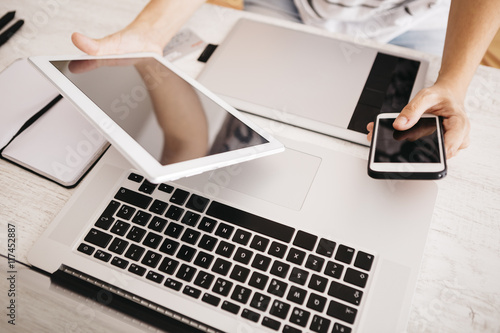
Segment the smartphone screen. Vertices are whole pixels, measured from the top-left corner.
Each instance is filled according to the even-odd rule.
[[[393,128],[394,119],[384,118],[379,119],[378,132],[374,154],[374,163],[441,163],[437,126],[437,122],[435,118],[421,118],[411,129],[404,131],[398,131]]]

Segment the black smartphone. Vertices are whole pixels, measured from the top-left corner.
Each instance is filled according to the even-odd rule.
[[[442,179],[447,173],[446,159],[444,147],[442,123],[439,117],[425,113],[413,127],[405,131],[394,130],[393,123],[399,113],[384,113],[378,115],[375,120],[368,164],[368,175],[373,178],[380,179]]]

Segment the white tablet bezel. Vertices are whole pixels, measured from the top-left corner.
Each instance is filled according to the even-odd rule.
[[[207,171],[283,151],[284,147],[281,143],[249,120],[241,113],[193,79],[182,73],[159,55],[152,53],[136,53],[132,54],[105,56],[42,56],[30,57],[29,61],[59,89],[62,95],[72,102],[82,113],[109,141],[138,171],[143,173],[150,182],[157,183],[169,181],[201,173]],[[51,61],[137,58],[153,57],[181,78],[205,95],[264,138],[268,142],[263,144],[236,150],[198,158],[168,165],[162,165],[136,141],[128,134],[80,90],[53,65]]]
[[[384,113],[378,115],[374,124],[374,131],[373,133],[369,159],[369,167],[372,171],[377,172],[417,173],[434,173],[443,172],[446,168],[446,159],[444,153],[441,129],[438,117],[432,114],[423,114],[420,118],[431,118],[436,120],[436,128],[438,140],[438,145],[440,148],[439,153],[440,163],[398,163],[376,162],[374,161],[377,144],[378,131],[379,127],[377,126],[379,119],[394,119],[400,114],[396,113]]]

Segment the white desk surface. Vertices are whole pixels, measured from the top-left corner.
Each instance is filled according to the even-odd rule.
[[[449,161],[447,178],[437,182],[439,191],[407,329],[408,332],[500,332],[500,90],[500,70],[480,66],[470,87],[466,103],[472,125],[471,146]],[[132,20],[147,1],[127,0],[108,2],[96,0],[43,0],[39,1],[19,0],[5,0],[0,3],[0,14],[13,10],[17,11],[17,17],[26,19],[25,25],[8,43],[0,47],[0,71],[18,58],[36,55],[63,54],[81,54],[70,42],[71,32],[78,31],[97,37],[116,31]],[[0,254],[7,255],[7,223],[17,225],[17,241],[16,256],[19,261],[26,262],[26,255],[31,246],[68,199],[72,192],[0,159]],[[205,4],[187,24],[206,41],[212,43],[220,42],[237,18],[247,14]],[[19,285],[24,292],[17,301],[26,310],[20,310],[17,320],[19,331],[46,331],[50,326],[47,312],[29,305],[37,295]],[[299,131],[303,138],[358,157],[367,158],[367,148],[330,137],[310,133],[295,128],[287,130]],[[79,321],[79,329],[92,320],[79,320],[86,314],[70,312],[61,301],[48,300],[59,321],[69,320]],[[194,77],[203,66],[193,54],[175,63]],[[428,76],[429,85],[437,75],[440,59],[429,57],[432,63]],[[6,287],[6,260],[1,258],[0,284]],[[6,325],[5,310],[1,310],[0,328]],[[2,292],[0,304],[4,304],[8,297]],[[98,331],[110,329],[107,325],[99,326],[98,322]]]

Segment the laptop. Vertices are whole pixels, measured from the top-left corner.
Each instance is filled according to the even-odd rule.
[[[320,30],[289,22],[271,23],[255,19],[242,18],[234,26],[223,41],[208,59],[198,79],[204,85],[238,109],[368,146],[366,125],[380,113],[400,112],[410,99],[424,86],[428,63],[425,57],[405,54],[396,48],[392,51],[382,50],[373,44],[354,43]]]
[[[432,182],[373,180],[366,173],[367,161],[311,143],[309,139],[320,135],[303,129],[269,123],[265,128],[285,146],[285,151],[167,182],[153,183],[138,169],[133,161],[113,144],[86,177],[28,254],[28,261],[35,267],[59,277],[63,275],[85,281],[110,294],[156,312],[160,316],[175,319],[195,330],[209,332],[391,332],[405,329],[438,187]],[[242,127],[231,128],[235,137],[244,141],[248,134]],[[156,143],[148,136],[158,134],[142,130],[143,141]]]

